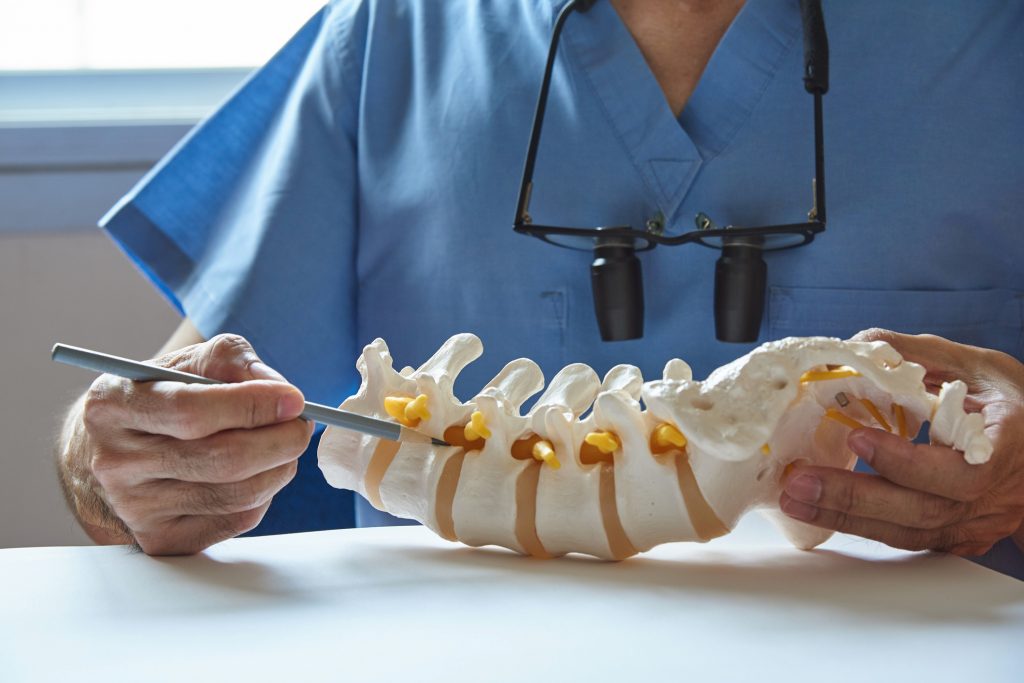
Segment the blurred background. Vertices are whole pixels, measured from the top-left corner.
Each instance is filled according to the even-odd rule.
[[[288,39],[324,2],[317,0],[0,0],[0,388],[0,547],[88,544],[64,504],[55,478],[54,445],[63,410],[90,384],[93,374],[49,362],[49,349],[57,340],[135,358],[150,357],[175,328],[179,317],[96,225],[100,217],[180,139]]]

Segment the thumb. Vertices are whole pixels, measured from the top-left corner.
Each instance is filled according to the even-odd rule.
[[[188,363],[191,367],[182,369],[225,382],[234,383],[252,380],[269,380],[279,382],[287,381],[280,373],[263,363],[250,343],[243,336],[232,334],[221,334],[197,346]]]

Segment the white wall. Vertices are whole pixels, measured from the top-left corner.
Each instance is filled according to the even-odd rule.
[[[64,506],[55,475],[53,452],[54,438],[63,409],[91,383],[92,373],[50,362],[49,349],[57,340],[135,358],[150,357],[174,329],[178,316],[105,235],[97,231],[68,234],[0,235],[0,388],[0,547],[83,544],[89,542]]]
[[[0,547],[83,544],[90,542],[67,511],[56,480],[53,452],[56,432],[65,407],[90,384],[93,374],[49,361],[51,344],[60,341],[136,358],[149,358],[176,327],[178,315],[95,224],[97,219],[188,127],[176,126],[114,131],[108,128],[84,128],[73,135],[50,128],[22,130],[0,129]]]

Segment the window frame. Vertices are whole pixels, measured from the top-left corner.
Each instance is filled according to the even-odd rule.
[[[96,221],[195,125],[209,114],[251,74],[254,68],[231,69],[187,69],[146,71],[0,72],[0,207],[0,233],[53,232],[82,232],[96,229]]]

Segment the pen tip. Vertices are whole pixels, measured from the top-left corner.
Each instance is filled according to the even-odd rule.
[[[451,445],[441,439],[435,438],[413,429],[403,427],[400,433],[399,440],[404,442],[417,443],[429,443],[436,446],[447,447]]]

